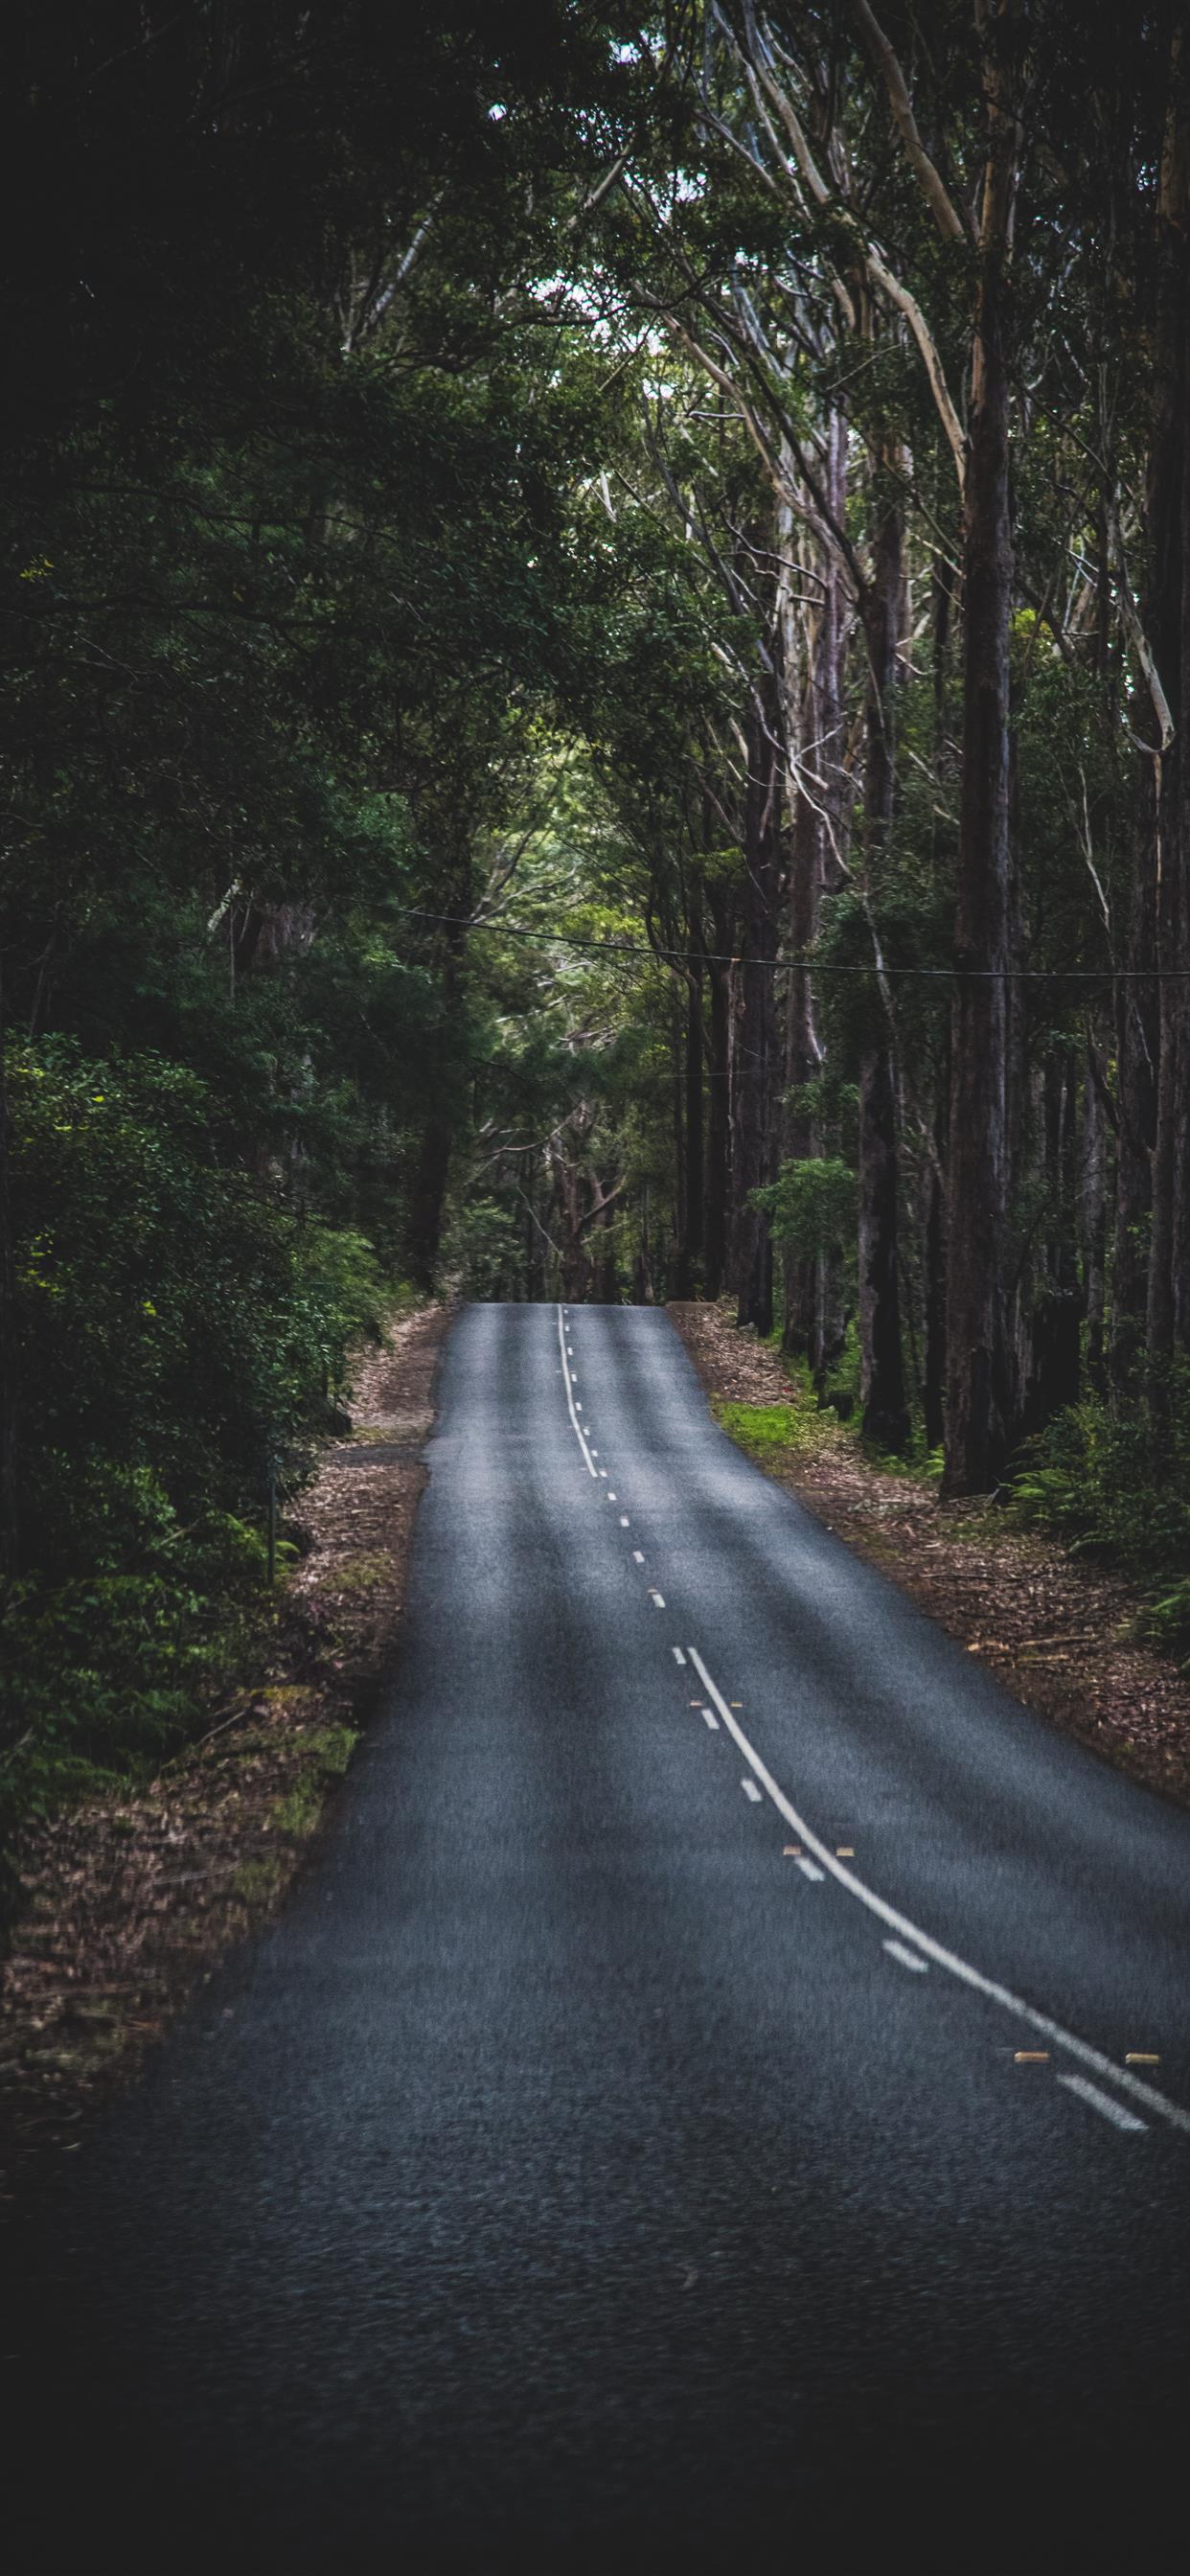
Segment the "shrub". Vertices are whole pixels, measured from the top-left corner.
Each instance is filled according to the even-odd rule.
[[[857,1210],[857,1179],[849,1164],[837,1156],[786,1161],[776,1181],[752,1192],[748,1203],[768,1217],[773,1242],[796,1250],[802,1258],[833,1255],[840,1258],[853,1245]]]
[[[213,1102],[196,1076],[154,1055],[99,1063],[60,1043],[14,1049],[9,1065],[19,1398],[20,1515],[17,1575],[0,1601],[0,1652],[8,1678],[0,1741],[0,1818],[91,1776],[153,1764],[194,1722],[262,1617],[265,1553],[261,1535],[271,1460],[283,1490],[295,1490],[342,1375],[348,1342],[376,1321],[380,1283],[363,1240],[292,1212],[269,1181],[225,1161]]]
[[[1020,1521],[1057,1530],[1073,1547],[1113,1560],[1143,1580],[1151,1593],[1143,1624],[1158,1641],[1184,1653],[1190,1646],[1190,1478],[1190,1367],[1179,1361],[1152,1388],[1161,1421],[1158,1452],[1150,1409],[1138,1399],[1115,1410],[1099,1397],[1089,1397],[1057,1416],[1031,1444],[1012,1486],[1012,1509]]]

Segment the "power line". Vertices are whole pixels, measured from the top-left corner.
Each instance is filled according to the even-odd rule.
[[[459,930],[493,930],[508,938],[604,954],[625,962],[670,963],[692,970],[708,964],[739,965],[778,971],[803,970],[818,976],[853,976],[957,982],[1120,983],[1190,980],[1190,968],[1159,967],[1134,969],[1108,966],[1099,969],[969,968],[848,962],[792,957],[753,958],[738,952],[688,951],[647,943],[597,939],[541,927],[509,924],[498,917],[446,915],[418,907],[394,907],[400,917]]]

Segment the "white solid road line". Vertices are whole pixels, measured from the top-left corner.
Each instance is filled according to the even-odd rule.
[[[1190,2137],[1190,2112],[1158,2092],[1154,2084],[1142,2084],[1140,2079],[1103,2056],[1101,2051],[1048,2017],[1048,2012],[1038,2012],[1008,1986],[999,1986],[992,1976],[983,1976],[953,1950],[949,1950],[889,1904],[859,1878],[817,1836],[775,1782],[773,1776],[737,1722],[694,1645],[687,1648],[690,1661],[732,1735],[763,1788],[767,1788],[776,1810],[811,1849],[834,1878],[871,1913],[935,1963],[935,1968],[945,1968],[979,1994],[987,1994],[990,2002],[1015,2015],[1016,2022],[1028,2022],[1031,2030],[1043,2030],[1043,2035],[1085,2066],[1095,2066],[1096,2076],[1108,2076],[1108,2082],[1170,2123],[1168,2128],[1180,2128]],[[806,1868],[805,1860],[798,1860],[798,1871]]]
[[[920,1954],[1039,2033],[1126,2095],[1184,2134],[1190,2135],[1190,2112],[1043,2013],[997,1981],[987,1977],[927,1933],[876,1894],[823,1843],[785,1795],[750,1742],[693,1645],[687,1654],[715,1707],[761,1785],[785,1821],[817,1857],[821,1870],[804,1855],[796,1863],[806,1877],[817,1882],[826,1872],[854,1898]],[[1124,2130],[1144,2132],[1147,2124],[1082,2077],[1063,2075],[1057,2080]],[[564,1308],[558,1308],[558,1331],[564,1383],[571,1423],[590,1475],[607,1480],[607,1469],[596,1469],[574,1405],[564,1334]],[[650,1596],[658,1610],[666,1607],[662,1594],[651,1589]]]
[[[900,1942],[892,1939],[886,1939],[882,1945],[886,1952],[906,1968],[916,1973],[928,1973],[928,1963],[923,1958]]]
[[[815,1854],[825,1870],[862,1905],[934,1963],[1045,2036],[1057,2046],[1185,2134],[1190,2135],[1190,2113],[1079,2038],[1002,1985],[984,1975],[926,1933],[865,1885],[817,1836],[787,1798],[744,1733],[697,1651],[690,1645],[687,1654],[724,1722],[782,1817]]]
[[[592,1462],[585,1437],[576,1412],[572,1391],[563,1332],[563,1314],[564,1310],[560,1309],[558,1319],[559,1346],[562,1360],[563,1374],[570,1419],[590,1474],[594,1478],[597,1472]]]
[[[749,1777],[745,1777],[741,1780],[740,1785],[745,1795],[754,1803],[759,1803],[761,1799],[761,1792],[754,1780]]]
[[[1121,2130],[1135,2132],[1146,2130],[1148,2124],[1080,2075],[1058,2075],[1058,2082],[1105,2117]]]

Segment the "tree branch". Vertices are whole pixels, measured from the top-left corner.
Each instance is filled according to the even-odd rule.
[[[897,57],[866,0],[849,0],[869,51],[883,76],[893,114],[909,158],[944,239],[966,241],[968,232],[950,197],[938,171],[920,138],[907,85]]]

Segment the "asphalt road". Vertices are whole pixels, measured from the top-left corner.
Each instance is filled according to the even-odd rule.
[[[11,2337],[26,2398],[14,2455],[20,2569],[617,2570],[900,2566],[946,2572],[1183,2569],[1187,2561],[1186,2421],[1190,2382],[1190,1822],[1021,1711],[929,1621],[745,1462],[717,1430],[663,1312],[572,1309],[568,1371],[555,1307],[469,1308],[446,1349],[398,1677],[297,1894],[273,1931],[220,1975],[86,2153],[28,2259],[34,2306]]]

